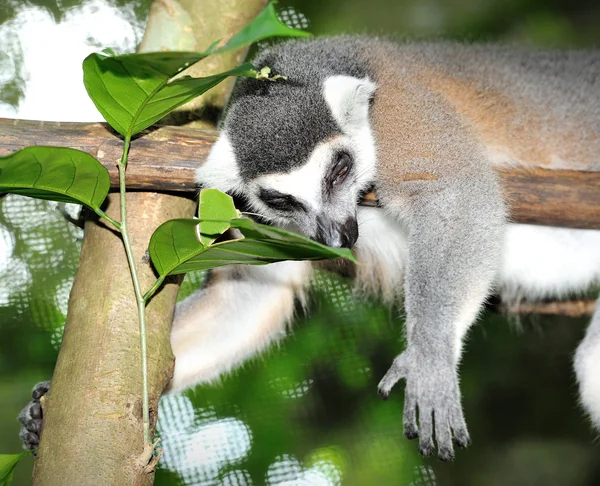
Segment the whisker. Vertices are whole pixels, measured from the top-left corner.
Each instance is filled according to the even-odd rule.
[[[267,221],[271,222],[274,221],[274,218],[269,217],[262,214],[258,213],[243,211],[240,213],[243,215],[247,215],[256,216],[262,218]]]

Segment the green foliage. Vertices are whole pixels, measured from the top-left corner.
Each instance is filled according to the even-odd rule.
[[[208,53],[173,52],[118,56],[112,56],[105,54],[92,54],[83,61],[84,83],[90,97],[107,122],[123,136],[130,137],[153,124],[178,107],[190,101],[218,84],[229,76],[244,76],[255,77],[257,72],[251,64],[247,63],[225,72],[202,78],[195,78],[184,76],[170,82],[173,77],[196,62],[206,57]]]
[[[85,152],[68,148],[33,146],[25,148],[5,157],[0,157],[0,192],[8,192],[42,199],[83,204],[95,210],[100,208],[110,188],[110,178],[107,170],[93,157]]]
[[[276,1],[272,1],[266,6],[249,25],[244,28],[237,34],[228,41],[226,45],[214,52],[221,52],[231,50],[235,50],[267,38],[274,37],[305,37],[310,36],[310,33],[304,31],[291,28],[279,20],[275,8]]]
[[[18,454],[0,454],[0,486],[9,486],[12,482],[14,474],[14,471],[18,463],[21,459],[29,454],[29,452],[23,452]]]
[[[199,234],[202,245],[207,246],[211,245],[219,236],[229,229],[231,220],[240,217],[240,213],[235,208],[232,198],[226,194],[214,189],[205,189],[200,192],[198,213],[202,216],[202,221],[199,227]]]
[[[262,265],[284,260],[311,260],[344,257],[354,260],[352,253],[347,249],[336,249],[327,247],[302,236],[258,223],[246,218],[238,218],[231,198],[214,189],[204,189],[200,196],[200,219],[179,219],[168,221],[157,229],[150,240],[149,251],[153,263],[161,277],[172,274],[180,274],[195,270],[204,270],[230,264],[239,264]],[[214,243],[219,236],[230,228],[234,228],[242,233],[243,238]]]
[[[224,72],[201,78],[180,75],[183,70],[213,53],[236,49],[273,35],[302,36],[306,34],[287,27],[277,19],[273,4],[269,4],[256,19],[221,48],[216,49],[216,43],[203,53],[179,52],[116,56],[111,50],[89,56],[83,61],[84,83],[89,95],[107,122],[124,137],[123,155],[118,165],[121,202],[121,223],[104,214],[101,208],[110,188],[109,173],[95,158],[84,152],[68,148],[30,147],[0,159],[0,191],[15,193],[43,199],[84,204],[111,223],[122,235],[139,309],[140,333],[144,390],[142,401],[145,446],[152,448],[147,388],[145,330],[145,305],[167,275],[207,269],[230,264],[262,265],[288,259],[298,260],[343,257],[354,259],[349,250],[329,248],[303,237],[241,218],[230,197],[214,189],[202,191],[200,198],[201,218],[172,220],[159,227],[151,238],[149,252],[160,277],[144,296],[141,292],[126,223],[126,188],[125,173],[131,137],[158,121],[176,108],[202,94],[230,76],[246,76],[266,80],[283,77],[268,78],[270,70],[266,67],[259,71],[248,63]],[[0,486],[11,482],[16,464],[25,454],[0,457]],[[215,242],[229,228],[236,228],[244,237],[229,241]]]

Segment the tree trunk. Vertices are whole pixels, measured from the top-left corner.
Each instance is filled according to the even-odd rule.
[[[126,258],[120,236],[101,223],[87,221],[79,268],[72,288],[64,337],[53,377],[51,389],[44,404],[44,429],[35,466],[33,484],[47,485],[90,484],[152,484],[152,475],[145,474],[138,460],[143,450],[142,419],[142,382],[137,310]],[[169,341],[170,324],[178,290],[178,283],[168,283],[147,307],[147,328],[149,388],[151,419],[154,428],[159,398],[172,375],[174,361]],[[156,278],[144,255],[150,237],[154,229],[166,219],[189,216],[193,212],[194,202],[183,197],[148,193],[129,193],[128,198],[129,225],[142,288],[148,289]],[[113,219],[119,219],[119,199],[117,194],[110,194],[107,212]]]
[[[135,484],[140,485],[152,484],[154,477],[139,460],[143,453],[141,364],[137,313],[133,289],[121,238],[101,222],[87,221],[80,263],[71,294],[63,341],[49,393],[44,401],[44,427],[33,476],[33,484],[46,486]],[[209,1],[205,0],[155,0],[152,5],[147,31],[139,50],[179,49],[179,39],[184,39],[186,50],[202,50],[216,39],[230,36],[250,21],[265,4],[264,0]],[[156,277],[144,256],[150,236],[157,226],[168,219],[192,216],[195,204],[186,197],[142,192],[128,194],[128,223],[142,287],[147,290]],[[149,384],[152,430],[156,424],[158,401],[172,374],[174,362],[169,340],[170,327],[179,283],[169,282],[152,300],[147,309]],[[236,53],[204,64],[193,71],[195,76],[229,68],[243,57],[244,53]],[[230,84],[219,92],[210,94],[194,104],[193,109],[197,111],[208,104],[217,108],[223,107]],[[107,213],[115,219],[119,219],[118,195],[109,195]]]

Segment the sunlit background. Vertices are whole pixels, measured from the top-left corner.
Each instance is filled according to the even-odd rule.
[[[294,333],[281,346],[215,385],[162,399],[159,426],[165,452],[155,484],[224,485],[499,485],[589,486],[600,484],[599,448],[576,403],[576,389],[570,357],[584,330],[585,320],[559,317],[508,319],[488,312],[471,333],[461,371],[465,411],[474,444],[449,465],[430,458],[420,462],[415,454],[416,444],[403,438],[401,422],[402,394],[400,389],[385,403],[376,398],[376,384],[402,346],[400,336],[402,322],[391,309],[351,298],[345,283],[322,275],[316,283],[315,312],[309,319],[299,317]],[[28,400],[32,385],[51,376],[66,315],[66,304],[76,267],[82,234],[51,203],[13,196],[0,198],[0,454],[19,451],[17,414]],[[101,121],[82,84],[81,61],[89,52],[112,46],[117,52],[133,52],[143,32],[149,0],[40,0],[30,1],[0,0],[0,117],[69,121]],[[312,32],[319,34],[353,32],[404,37],[504,41],[554,47],[585,47],[600,42],[600,3],[596,0],[420,0],[281,1],[280,7],[292,7],[308,19]],[[14,485],[28,485],[33,461],[29,458],[18,466]],[[194,274],[182,290],[187,294],[202,278]]]

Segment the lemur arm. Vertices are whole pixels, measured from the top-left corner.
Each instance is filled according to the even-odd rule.
[[[405,297],[407,348],[395,361],[379,385],[380,392],[384,398],[399,379],[406,378],[404,417],[405,434],[410,438],[420,437],[420,451],[426,456],[434,453],[433,436],[434,428],[440,459],[449,460],[453,457],[452,437],[459,445],[466,446],[469,438],[461,407],[457,371],[464,335],[474,320],[489,291],[494,272],[494,264],[500,252],[502,217],[502,207],[488,209],[489,220],[483,222],[479,212],[487,205],[479,190],[491,185],[478,180],[473,183],[482,186],[473,193],[464,190],[454,181],[450,187],[441,188],[433,194],[421,194],[416,199],[410,225],[408,270],[405,282]],[[417,408],[419,412],[419,423],[417,427]]]
[[[453,436],[459,445],[466,445],[469,440],[461,406],[457,371],[463,339],[488,294],[500,258],[505,216],[504,204],[499,185],[479,146],[457,116],[437,93],[427,92],[420,86],[405,85],[404,89],[412,105],[392,104],[383,89],[376,102],[395,108],[384,116],[388,125],[397,122],[396,133],[402,134],[400,138],[387,137],[379,144],[380,176],[378,193],[388,211],[407,222],[409,230],[408,267],[404,284],[405,298],[407,348],[395,361],[379,385],[380,394],[385,398],[398,380],[406,379],[404,415],[405,434],[410,438],[420,437],[420,451],[426,456],[434,453],[434,428],[440,459],[449,460],[453,457]],[[403,172],[429,175],[427,183],[402,177]],[[375,123],[377,128],[377,105]]]
[[[305,302],[304,291],[309,282],[312,270],[309,262],[288,261],[264,266],[231,266],[214,269],[204,287],[177,306],[170,340],[176,358],[174,376],[167,391],[178,391],[198,383],[215,380],[221,375],[266,348],[269,343],[284,336],[287,324],[293,316],[296,299]]]

